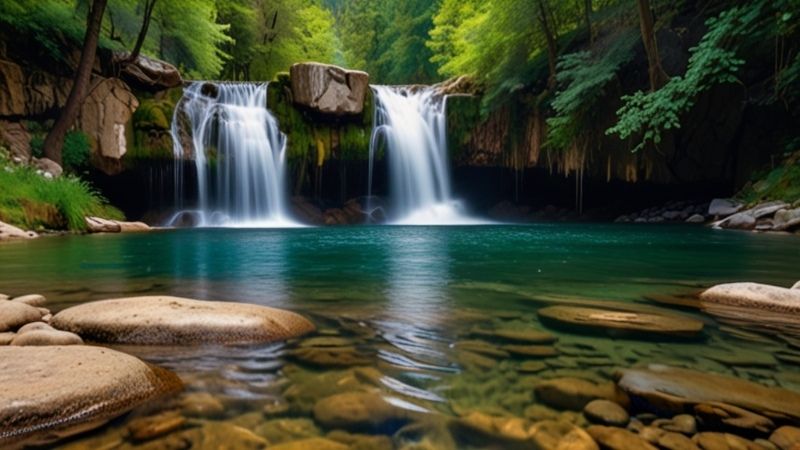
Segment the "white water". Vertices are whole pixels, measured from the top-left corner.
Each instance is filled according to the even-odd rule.
[[[285,137],[279,130],[277,121],[266,108],[266,83],[217,83],[218,94],[215,99],[202,93],[204,82],[194,82],[186,90],[173,119],[172,132],[176,161],[184,157],[179,135],[180,129],[178,115],[181,111],[188,116],[197,178],[198,203],[196,208],[180,211],[169,221],[172,226],[186,215],[191,216],[197,226],[255,227],[285,227],[298,226],[288,214],[285,174]],[[181,187],[183,182],[181,170],[176,168],[176,185]],[[176,188],[176,196],[182,196],[181,188]]]
[[[392,213],[389,218],[396,224],[423,225],[452,225],[481,223],[467,215],[461,202],[452,198],[449,169],[446,131],[445,98],[435,95],[432,88],[410,89],[406,87],[373,86],[376,98],[375,121],[370,148],[370,165],[369,182],[371,194],[374,155],[383,138],[386,144],[386,156],[389,167]]]

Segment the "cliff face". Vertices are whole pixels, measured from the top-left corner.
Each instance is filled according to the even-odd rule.
[[[149,100],[167,88],[181,85],[182,81],[177,69],[165,63],[142,57],[131,63],[123,63],[126,55],[100,49],[95,63],[90,90],[74,127],[87,135],[91,149],[91,164],[104,173],[113,174],[123,170],[123,158],[134,145],[150,145],[137,136],[134,115],[142,100]],[[47,130],[64,105],[71,89],[73,72],[79,56],[77,50],[64,43],[63,61],[59,61],[34,42],[20,42],[20,35],[13,40],[3,34],[0,38],[0,128],[0,143],[8,147],[17,158],[28,161],[37,149],[30,147],[36,130]]]

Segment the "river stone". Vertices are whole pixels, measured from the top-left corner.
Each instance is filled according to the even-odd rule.
[[[221,401],[208,392],[193,392],[185,395],[180,399],[181,412],[185,415],[190,417],[207,418],[219,418],[224,414],[225,408]]]
[[[658,450],[658,449],[637,435],[627,430],[622,428],[594,425],[587,428],[586,432],[596,441],[597,441],[604,450]]]
[[[54,331],[55,329],[47,323],[43,322],[31,322],[19,328],[17,331],[18,334],[24,334],[24,333],[36,330],[50,330]]]
[[[790,314],[800,314],[800,290],[786,288],[763,284],[746,282],[715,285],[700,294],[700,302],[766,310]]]
[[[38,237],[36,233],[32,231],[25,231],[19,228],[9,224],[0,221],[0,241],[8,240],[21,239],[32,239]]]
[[[408,422],[410,417],[410,411],[393,405],[378,393],[362,392],[348,392],[324,398],[318,401],[313,407],[313,416],[317,423],[327,428],[338,428],[350,431],[359,431],[380,432],[386,434],[390,434],[400,428]]]
[[[165,296],[148,296],[116,299],[91,302],[65,309],[54,316],[51,323],[55,328],[76,333],[86,339],[99,342],[126,344],[165,345],[176,345],[210,343],[227,344],[262,343],[297,337],[313,331],[315,326],[303,317],[293,312],[251,304],[213,301],[205,301]]]
[[[16,346],[51,346],[82,345],[83,341],[78,335],[73,333],[57,330],[38,329],[24,332],[25,333],[18,333],[9,345]]]
[[[708,432],[703,432],[695,435],[692,439],[702,450],[764,450],[764,447],[746,439],[728,433]]]
[[[616,403],[606,400],[599,399],[589,402],[584,408],[583,413],[586,418],[590,421],[597,424],[624,427],[628,424],[630,417],[626,410]]]
[[[513,355],[520,357],[544,358],[557,356],[559,355],[559,351],[553,347],[542,345],[507,345],[502,347],[502,349]]]
[[[525,330],[515,329],[497,329],[491,330],[476,328],[470,332],[474,335],[528,344],[550,344],[555,343],[559,338],[549,333],[537,330],[529,329]]]
[[[705,217],[703,215],[699,214],[693,214],[686,219],[684,222],[697,224],[706,222],[705,221]]]
[[[558,450],[599,450],[598,445],[586,431],[576,426],[569,423],[548,420],[539,422],[530,427],[528,431],[529,438],[534,444],[533,448],[543,450],[547,449]]]
[[[12,332],[0,332],[0,346],[4,345],[8,345],[12,342],[16,335],[16,333]]]
[[[129,423],[127,427],[130,437],[135,441],[141,442],[151,440],[170,433],[183,427],[186,422],[185,418],[175,411],[169,411],[153,416],[136,418]]]
[[[316,437],[314,438],[304,439],[280,444],[268,447],[271,450],[348,450],[351,448],[344,444],[325,438]]]
[[[39,321],[43,315],[37,308],[23,303],[10,301],[2,301],[0,304],[0,332],[11,331],[16,329],[28,323]]]
[[[718,216],[722,217],[727,216],[734,214],[738,212],[743,208],[743,204],[730,199],[721,199],[717,198],[712,200],[709,205],[708,214],[712,216]]]
[[[544,323],[557,327],[566,327],[573,331],[580,331],[584,330],[599,331],[614,335],[620,334],[647,335],[669,337],[696,337],[703,331],[703,325],[701,321],[685,316],[664,313],[636,312],[626,312],[574,306],[551,306],[539,310],[539,317]]]
[[[692,370],[656,364],[651,364],[645,368],[623,369],[616,374],[619,387],[633,398],[638,400],[640,406],[648,405],[651,409],[660,412],[681,413],[688,407],[701,403],[722,403],[739,407],[773,419],[785,419],[800,420],[800,394],[786,389],[769,387],[745,380],[712,373],[704,373]]]
[[[297,104],[324,114],[341,115],[361,114],[369,85],[369,76],[366,72],[349,70],[331,65],[310,62],[293,64],[290,68],[290,81],[293,101]]]
[[[606,383],[596,384],[590,381],[578,378],[556,378],[538,383],[534,388],[537,399],[543,403],[558,409],[566,409],[576,411],[582,411],[588,403],[597,399],[603,399],[612,401],[617,400],[623,403],[627,403],[623,395],[618,391],[613,383]]]
[[[12,301],[26,304],[35,307],[43,307],[46,303],[46,299],[44,296],[37,294],[28,294],[30,295],[25,295],[13,298]]]
[[[107,421],[156,398],[179,391],[183,387],[180,379],[172,372],[147,364],[136,358],[113,350],[89,346],[57,346],[21,348],[9,346],[0,348],[0,412],[0,446],[40,445],[99,426]]]
[[[699,404],[694,407],[695,413],[701,420],[705,428],[710,429],[737,429],[749,435],[770,433],[775,427],[774,422],[768,418],[738,407],[721,403],[715,403],[713,404]],[[694,426],[691,433],[683,433],[691,435],[697,430]],[[693,416],[683,415],[690,417],[694,420]]]
[[[657,438],[656,443],[658,447],[667,450],[700,450],[698,446],[688,437],[676,432],[665,432]]]
[[[292,350],[288,354],[291,358],[299,362],[315,366],[324,367],[347,367],[365,365],[371,364],[372,360],[369,354],[365,354],[354,347],[350,346],[348,347],[305,347]]]
[[[800,448],[800,428],[792,426],[782,426],[774,431],[768,439],[781,450],[795,450]]]

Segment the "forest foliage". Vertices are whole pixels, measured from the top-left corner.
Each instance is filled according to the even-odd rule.
[[[800,0],[710,0],[699,6],[693,2],[657,0],[506,0],[490,2],[475,0],[156,0],[152,23],[141,53],[167,60],[180,68],[188,79],[270,80],[296,62],[312,60],[366,70],[375,84],[435,83],[454,76],[469,75],[483,87],[485,112],[513,99],[532,98],[535,107],[548,113],[546,147],[566,150],[584,136],[600,101],[613,90],[620,104],[616,121],[598,134],[611,134],[629,142],[632,151],[659,144],[664,133],[681,126],[681,119],[702,93],[721,83],[741,83],[741,73],[760,45],[762,54],[774,55],[773,61],[757,60],[761,66],[774,64],[771,101],[794,105],[800,100],[799,22]],[[667,81],[654,89],[632,90],[619,84],[624,74],[642,72],[633,61],[643,42],[636,4],[652,8],[655,34],[680,12],[694,11],[696,21],[705,22],[705,33],[692,49],[684,70],[667,72]],[[81,42],[88,0],[0,0],[0,22],[29,34],[60,58],[65,41]],[[145,0],[110,0],[99,45],[116,50],[130,50],[140,30]],[[633,86],[644,86],[635,80]]]

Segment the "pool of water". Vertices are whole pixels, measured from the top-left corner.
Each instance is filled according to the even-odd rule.
[[[706,286],[722,282],[751,281],[787,286],[800,279],[800,240],[794,237],[711,230],[699,227],[592,224],[537,224],[518,226],[405,227],[401,226],[249,230],[239,229],[166,230],[143,234],[52,237],[0,246],[0,292],[11,294],[40,293],[48,297],[52,310],[91,300],[150,294],[168,294],[193,298],[249,302],[294,310],[311,318],[319,328],[317,336],[268,346],[183,348],[161,347],[127,347],[122,349],[178,372],[187,384],[187,394],[207,393],[224,406],[224,412],[201,420],[235,424],[273,443],[325,432],[310,420],[314,402],[335,392],[369,385],[416,407],[455,417],[473,411],[532,418],[544,410],[531,395],[531,380],[571,376],[607,381],[616,368],[657,361],[722,373],[800,391],[800,367],[785,361],[759,359],[758,355],[793,351],[785,340],[744,327],[723,324],[695,309],[651,302],[650,297],[691,294]],[[601,305],[688,315],[707,323],[703,339],[687,342],[617,338],[549,329],[537,319],[536,309],[557,303]],[[492,356],[464,349],[476,345],[503,346],[478,331],[488,329],[542,330],[558,336],[557,356],[533,359],[525,356]],[[66,444],[91,446],[118,438],[130,421],[160,409],[177,407],[173,401],[125,417]],[[298,356],[298,349],[320,345],[319,337],[341,339],[342,352],[333,362]]]

